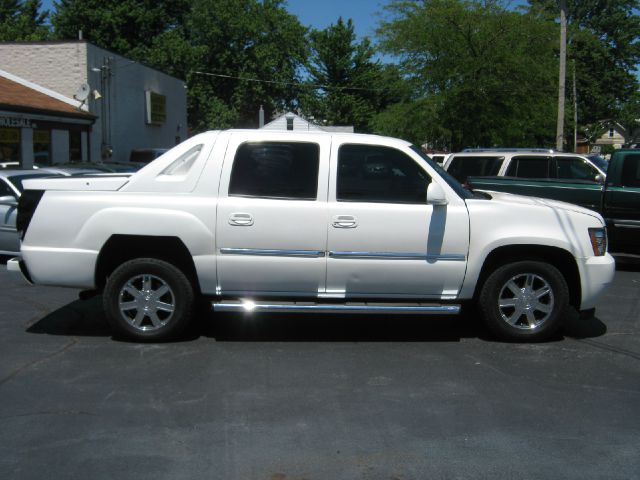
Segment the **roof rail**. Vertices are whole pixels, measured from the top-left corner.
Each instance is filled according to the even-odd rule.
[[[534,148],[466,148],[461,151],[466,153],[475,152],[524,152],[547,153],[557,153],[556,149]]]

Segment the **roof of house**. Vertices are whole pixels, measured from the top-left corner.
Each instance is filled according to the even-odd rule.
[[[20,81],[15,76],[6,74],[6,72],[0,72],[0,108],[16,111],[75,117],[91,120],[97,117],[81,110],[74,103],[79,103],[72,99],[62,100],[60,95],[24,81]]]

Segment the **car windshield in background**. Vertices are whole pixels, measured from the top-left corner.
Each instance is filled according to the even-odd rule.
[[[17,188],[21,194],[24,190],[23,181],[26,180],[41,178],[49,178],[62,177],[62,175],[54,174],[51,173],[47,174],[15,175],[7,177],[10,182]]]
[[[606,173],[608,168],[609,163],[606,159],[599,155],[595,154],[590,154],[592,155],[587,155],[587,158],[591,161],[600,169],[604,172]]]
[[[438,172],[443,179],[461,198],[466,199],[475,198],[474,193],[464,188],[454,177],[449,174],[438,164],[426,155],[422,150],[422,149],[414,145],[411,145],[411,149],[415,152],[427,163]]]

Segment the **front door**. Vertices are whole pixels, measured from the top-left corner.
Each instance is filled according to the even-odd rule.
[[[469,244],[469,228],[468,213],[464,201],[443,185],[449,196],[447,205],[435,206],[426,204],[426,189],[431,180],[428,166],[412,151],[376,145],[338,143],[334,139],[330,179],[327,275],[327,295],[335,297],[368,298],[423,298],[446,299],[455,298],[463,281]]]
[[[217,209],[216,242],[218,257],[218,293],[231,296],[294,296],[315,297],[325,289],[326,263],[327,184],[330,147],[330,136],[323,137],[282,133],[269,135],[269,142],[256,137],[256,141],[247,140],[246,134],[231,136],[224,162]]]

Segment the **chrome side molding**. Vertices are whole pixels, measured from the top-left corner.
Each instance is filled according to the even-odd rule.
[[[213,310],[217,312],[243,312],[248,313],[257,312],[286,313],[297,313],[310,312],[343,314],[348,313],[391,314],[410,314],[455,315],[459,313],[461,309],[460,305],[449,304],[407,303],[352,302],[342,303],[290,302],[262,301],[242,299],[236,300],[215,301],[211,302]]]
[[[255,256],[274,256],[297,257],[308,257],[313,258],[326,256],[324,251],[310,250],[293,250],[271,249],[259,249],[237,248],[220,248],[220,254],[244,255]]]

